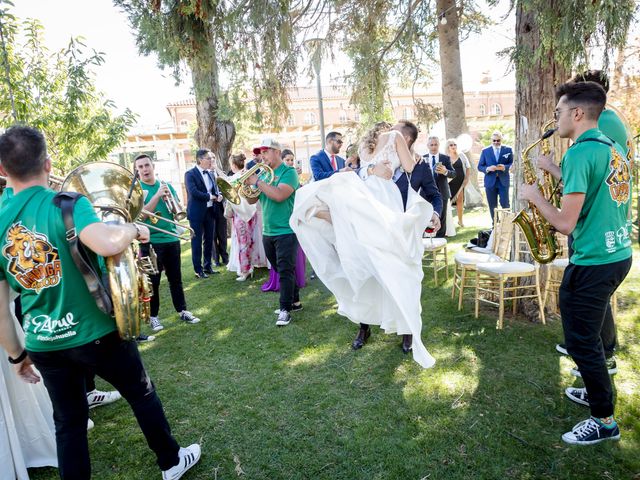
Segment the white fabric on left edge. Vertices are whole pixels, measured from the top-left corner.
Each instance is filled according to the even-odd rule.
[[[27,468],[48,466],[57,467],[57,460],[52,406],[47,392],[42,381],[36,385],[28,384],[17,376],[12,365],[8,363],[6,351],[0,349],[0,480],[28,480]],[[21,327],[16,323],[19,336],[23,336]]]

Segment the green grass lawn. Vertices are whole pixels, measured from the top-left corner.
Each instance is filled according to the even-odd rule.
[[[188,247],[183,248],[183,271],[189,308],[203,320],[197,325],[181,324],[172,309],[167,284],[163,278],[161,318],[165,326],[154,342],[141,346],[144,362],[157,387],[176,438],[181,444],[202,443],[202,460],[184,478],[189,479],[497,479],[640,479],[640,400],[637,394],[640,381],[640,251],[635,247],[635,265],[618,295],[619,373],[614,378],[617,396],[617,418],[622,432],[622,440],[583,448],[566,446],[560,435],[589,415],[588,409],[570,402],[564,395],[564,387],[583,384],[568,373],[573,363],[555,352],[554,345],[563,338],[559,320],[550,317],[546,326],[507,315],[503,331],[495,330],[497,310],[483,309],[481,318],[474,320],[471,299],[460,313],[451,299],[451,280],[435,288],[431,274],[423,282],[423,341],[438,362],[433,369],[423,370],[400,350],[400,337],[384,335],[375,326],[369,343],[357,353],[349,348],[358,327],[335,313],[335,300],[319,280],[311,280],[301,294],[304,308],[287,328],[275,328],[278,294],[259,290],[269,273],[262,268],[251,282],[238,283],[229,271],[202,281],[193,278]],[[127,404],[122,401],[90,412],[96,426],[89,434],[93,473],[96,479],[160,479],[160,472]],[[449,257],[477,232],[478,226],[463,228],[455,239],[450,239]],[[30,472],[35,479],[58,478],[54,469],[35,469]],[[480,214],[466,215],[465,222],[470,225]]]

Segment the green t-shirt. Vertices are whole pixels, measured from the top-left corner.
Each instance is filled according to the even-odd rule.
[[[631,146],[632,138],[627,130],[626,126],[614,111],[610,109],[604,109],[602,112],[598,120],[598,128],[603,134],[617,142],[623,149],[625,156],[628,156]]]
[[[289,167],[283,162],[274,172],[274,177],[273,186],[277,186],[282,183],[292,187],[294,191],[288,198],[281,202],[277,202],[269,198],[262,192],[259,198],[261,203],[263,215],[263,234],[267,236],[275,236],[294,233],[289,224],[289,221],[293,210],[295,199],[295,191],[299,186],[299,181],[298,176],[294,167]]]
[[[150,228],[151,237],[150,235],[151,243],[169,243],[178,241],[175,237],[168,234],[157,231],[156,229]],[[141,181],[140,183],[143,189],[144,201],[145,204],[155,195],[160,187],[160,182],[156,180],[155,185],[148,185]],[[157,204],[153,212],[153,213],[169,220],[173,220],[173,217],[169,211],[164,200],[160,199]],[[160,220],[154,225],[148,218],[144,220],[145,224],[158,227],[177,234],[177,227],[172,223]],[[174,189],[171,185],[167,184],[169,189],[177,200],[178,197]]]
[[[570,259],[571,263],[579,265],[598,265],[612,263],[626,259],[632,255],[629,225],[627,221],[628,211],[630,207],[631,175],[630,165],[620,145],[614,144],[596,128],[585,131],[568,150],[562,160],[562,175],[565,195],[572,193],[585,193],[585,199],[573,235],[573,254]],[[598,139],[606,144],[586,139]]]
[[[36,185],[21,191],[6,200],[0,209],[0,281],[6,280],[11,288],[20,294],[24,316],[23,324],[27,349],[33,351],[53,351],[77,347],[88,343],[116,330],[115,320],[99,310],[72,258],[65,235],[65,228],[60,209],[53,204],[54,191]],[[99,220],[90,202],[84,197],[77,201],[74,211],[74,222],[78,235],[87,226]]]

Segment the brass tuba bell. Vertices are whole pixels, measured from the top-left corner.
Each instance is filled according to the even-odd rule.
[[[132,223],[143,210],[143,190],[131,172],[118,164],[103,162],[97,162],[82,165],[71,172],[64,180],[61,187],[61,191],[77,192],[86,196],[92,204],[103,222],[117,224]],[[133,244],[120,255],[106,258],[106,265],[116,324],[121,337],[126,340],[133,340],[139,335],[141,321],[149,321],[149,305],[151,293],[150,282],[139,261],[136,246]]]

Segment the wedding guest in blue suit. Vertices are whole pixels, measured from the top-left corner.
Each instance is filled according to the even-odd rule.
[[[194,231],[194,235],[191,241],[193,266],[196,277],[201,278],[207,278],[209,274],[219,273],[211,268],[216,215],[218,209],[223,210],[223,198],[218,189],[211,170],[214,155],[209,149],[199,149],[196,154],[196,166],[185,173],[185,182],[188,196],[187,209],[187,217],[191,227]],[[203,257],[203,243],[204,245],[204,260]]]
[[[509,170],[513,162],[513,153],[511,148],[502,145],[502,134],[497,131],[492,134],[492,146],[489,146],[482,150],[478,166],[478,171],[485,173],[484,182],[485,190],[491,216],[491,220],[493,224],[494,212],[499,198],[501,208],[509,208],[509,191],[510,181]]]
[[[333,131],[326,134],[325,149],[321,150],[310,158],[310,164],[314,180],[318,181],[329,177],[335,173],[341,171],[350,171],[350,167],[345,167],[345,161],[342,157],[338,156],[343,143],[342,134],[338,132]]]

